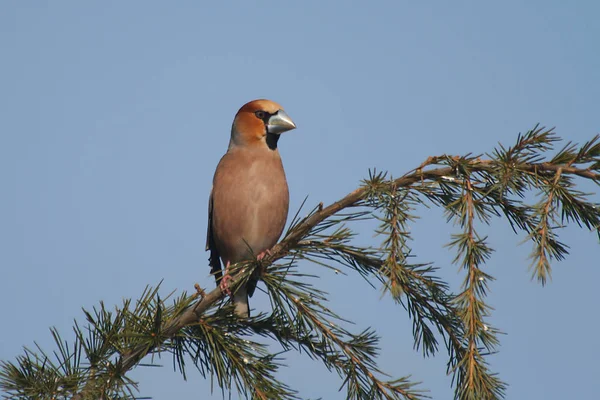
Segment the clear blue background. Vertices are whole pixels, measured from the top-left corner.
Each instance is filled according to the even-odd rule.
[[[308,194],[310,204],[335,201],[357,186],[370,167],[390,171],[395,177],[419,165],[428,155],[489,152],[499,142],[508,145],[537,122],[556,127],[560,136],[581,143],[600,131],[600,6],[595,1],[461,2],[354,1],[252,2],[151,1],[49,2],[3,1],[0,5],[0,314],[0,359],[11,360],[34,341],[52,350],[48,327],[55,326],[68,336],[73,319],[83,320],[81,307],[90,308],[102,300],[111,307],[164,279],[163,292],[192,289],[195,282],[212,289],[204,248],[207,200],[215,166],[227,147],[231,121],[238,108],[250,99],[267,97],[281,103],[299,126],[279,141],[292,195],[292,212]],[[505,332],[499,354],[489,358],[491,368],[509,383],[508,399],[592,399],[600,390],[598,296],[600,246],[594,233],[570,228],[562,233],[573,251],[566,261],[554,264],[553,281],[544,289],[530,279],[527,257],[531,249],[502,222],[487,230],[495,253],[485,270],[499,279],[491,284],[490,304],[496,308],[491,323]],[[382,336],[381,368],[395,377],[411,374],[437,399],[451,398],[450,379],[445,376],[445,353],[428,360],[412,350],[411,324],[405,312],[358,279],[320,270],[319,285],[331,293],[332,307],[357,322],[355,332],[372,325]],[[462,279],[451,262],[452,252],[442,246],[456,228],[445,223],[440,212],[420,210],[424,217],[413,225],[417,261],[432,261],[442,268],[441,274],[455,285]],[[187,382],[171,370],[171,359],[163,358],[164,369],[137,369],[132,376],[141,382],[141,393],[158,399],[207,398],[211,384],[192,371]],[[306,357],[290,354],[280,377],[308,398],[341,399],[340,379]],[[361,228],[361,242],[379,243],[368,230]],[[259,310],[267,310],[265,298],[259,294],[251,304]]]

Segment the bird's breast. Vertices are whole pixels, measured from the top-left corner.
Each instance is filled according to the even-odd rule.
[[[289,197],[287,182],[280,158],[277,153],[272,157],[224,157],[217,169],[213,186],[213,225],[216,246],[224,259],[235,262],[255,256],[273,246],[279,238],[284,228],[288,213]]]

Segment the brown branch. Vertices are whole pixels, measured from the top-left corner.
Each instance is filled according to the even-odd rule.
[[[262,265],[268,265],[288,255],[290,250],[296,246],[316,225],[344,209],[359,205],[367,196],[369,187],[361,187],[351,192],[341,199],[325,207],[319,207],[319,210],[301,222],[279,243],[270,250],[270,254],[262,260]],[[170,339],[184,327],[197,323],[208,309],[224,298],[224,295],[218,287],[210,292],[180,315],[168,323],[163,335],[164,340]],[[390,183],[397,188],[408,187],[415,183],[428,179],[437,180],[445,176],[452,176],[456,173],[454,167],[446,167],[424,170],[427,166],[434,164],[447,157],[430,157],[416,169]],[[563,174],[576,175],[600,183],[600,173],[595,173],[588,169],[582,169],[565,165],[556,165],[548,163],[518,165],[519,170],[530,172],[557,172],[562,169]],[[125,373],[139,362],[155,348],[151,346],[141,346],[122,355],[121,373]],[[475,169],[479,166],[486,167],[497,163],[497,161],[476,159],[472,161],[471,167]],[[74,395],[73,400],[82,400],[85,393],[89,388],[85,387],[82,391]],[[237,278],[233,277],[231,285],[235,286]]]

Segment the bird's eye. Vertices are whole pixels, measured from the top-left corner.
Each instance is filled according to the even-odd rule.
[[[262,120],[266,117],[266,113],[263,111],[256,111],[255,114],[256,117]]]

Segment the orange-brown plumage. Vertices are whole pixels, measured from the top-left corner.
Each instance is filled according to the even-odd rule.
[[[227,291],[227,267],[232,264],[255,257],[262,258],[267,250],[275,244],[281,235],[287,218],[289,198],[287,183],[277,145],[279,133],[296,128],[292,121],[278,104],[267,100],[255,100],[244,105],[238,112],[233,122],[229,147],[227,152],[220,161],[215,172],[209,207],[209,221],[207,243],[207,250],[211,251],[211,270],[219,282],[221,274],[220,257],[226,266],[226,276],[220,282],[223,290]],[[233,296],[237,314],[243,317],[249,315],[248,300],[248,292],[252,293],[256,282],[251,281],[248,286],[240,288]]]

